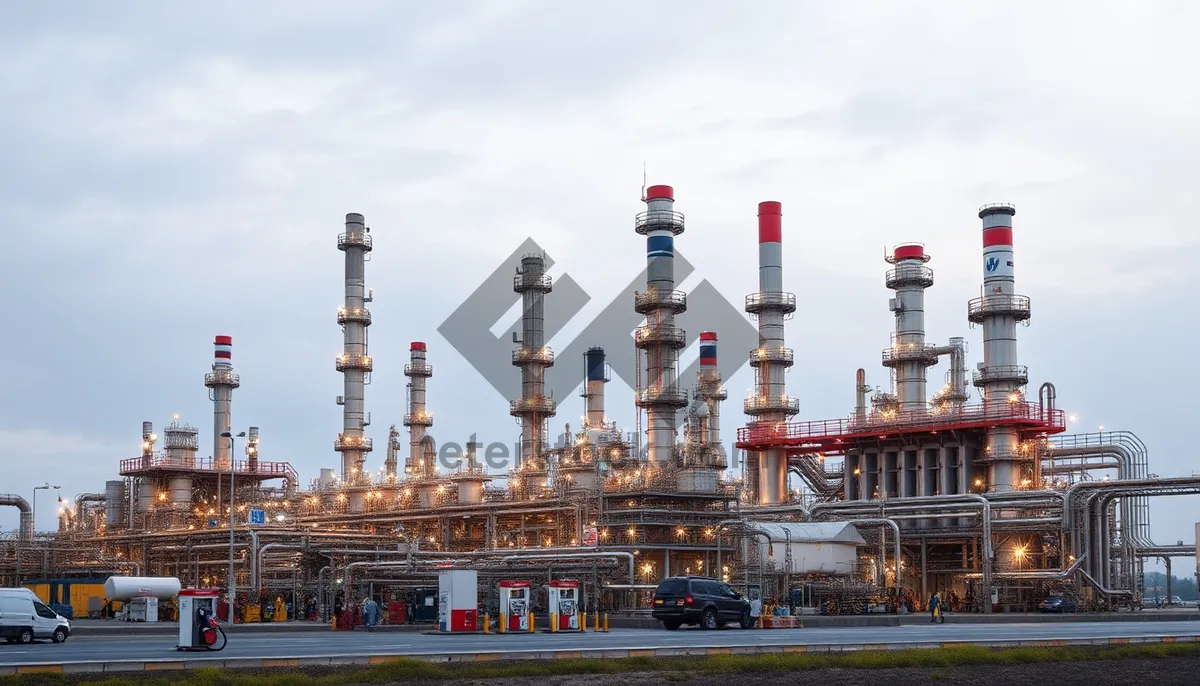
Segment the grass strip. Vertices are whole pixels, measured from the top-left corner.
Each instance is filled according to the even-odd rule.
[[[140,673],[117,676],[102,674],[40,674],[0,677],[0,686],[50,686],[85,683],[91,686],[352,686],[415,681],[447,681],[475,679],[654,672],[669,680],[682,675],[790,672],[819,669],[936,668],[973,665],[1013,665],[1101,660],[1154,659],[1200,655],[1200,643],[1165,643],[1104,647],[1080,646],[1011,648],[996,649],[979,646],[840,653],[775,653],[752,655],[645,657],[613,659],[569,659],[480,663],[436,663],[403,658],[373,667],[323,667],[310,670],[288,669],[254,669],[224,670],[209,668],[163,674]]]

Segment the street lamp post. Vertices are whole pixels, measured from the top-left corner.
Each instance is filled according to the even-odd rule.
[[[229,556],[228,590],[229,602],[229,610],[228,623],[231,628],[234,623],[234,615],[236,592],[236,587],[234,561],[235,539],[234,540],[235,527],[234,522],[236,514],[235,505],[235,443],[233,434],[229,431],[225,431],[220,435],[230,440],[230,489]],[[236,437],[246,437],[246,432],[239,432]]]
[[[47,482],[43,485],[34,487],[31,517],[33,520],[34,535],[36,536],[36,514],[37,492],[39,490],[47,490],[51,489],[58,490],[62,487],[59,485],[53,485]]]

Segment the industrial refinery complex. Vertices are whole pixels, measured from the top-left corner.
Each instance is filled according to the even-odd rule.
[[[1146,446],[1127,430],[1070,435],[1053,386],[1020,364],[1018,332],[1031,321],[1031,299],[1019,291],[1014,268],[1015,207],[998,203],[980,208],[982,287],[966,304],[966,323],[982,330],[982,346],[973,352],[965,336],[936,342],[925,335],[926,291],[935,284],[930,252],[919,242],[896,245],[880,268],[895,326],[879,360],[892,382],[875,389],[857,369],[853,409],[843,418],[799,419],[801,388],[787,387],[788,368],[813,362],[788,348],[785,335],[798,301],[784,286],[782,203],[758,205],[759,289],[745,297],[745,310],[758,324],[758,348],[748,351],[755,384],[745,397],[734,443],[746,460],[734,470],[720,428],[728,394],[717,366],[720,333],[692,312],[674,274],[675,241],[686,232],[671,186],[647,187],[632,229],[646,238],[647,282],[629,304],[645,320],[631,333],[638,373],[632,398],[605,396],[609,373],[603,348],[590,348],[582,360],[556,360],[543,331],[545,304],[554,294],[544,255],[526,255],[513,276],[512,289],[521,296],[522,321],[511,359],[521,390],[508,409],[520,428],[519,456],[510,472],[488,471],[475,444],[467,444],[457,469],[443,469],[430,431],[435,417],[437,347],[420,341],[408,344],[407,410],[378,449],[363,432],[370,422],[366,390],[373,367],[367,332],[372,322],[366,265],[373,238],[362,214],[348,214],[335,244],[345,260],[345,301],[336,314],[345,346],[333,364],[344,380],[341,432],[329,439],[341,462],[305,482],[291,464],[259,454],[259,430],[235,418],[237,393],[271,391],[240,386],[231,336],[215,336],[213,364],[202,380],[214,407],[208,456],[201,454],[201,429],[174,420],[159,429],[143,421],[141,454],[114,463],[113,479],[63,509],[56,532],[35,533],[30,505],[22,495],[0,495],[0,504],[21,509],[20,528],[0,539],[0,586],[124,575],[179,578],[185,586],[233,591],[239,610],[287,597],[292,618],[327,619],[338,602],[357,602],[370,593],[384,603],[436,585],[439,570],[462,568],[478,571],[481,610],[498,606],[498,582],[576,580],[586,610],[648,615],[654,587],[665,577],[687,574],[720,578],[765,607],[818,614],[914,611],[936,591],[953,610],[982,613],[1031,610],[1048,597],[1063,596],[1085,611],[1142,607],[1142,561],[1185,551],[1150,540],[1148,498],[1200,492],[1200,477],[1160,478],[1150,473]],[[549,374],[578,375],[587,411],[581,426],[553,424],[559,401],[545,390]],[[632,402],[637,407],[635,427],[620,427],[606,415],[606,402]],[[679,355],[698,340],[700,364],[696,378],[679,378]],[[930,370],[941,365],[946,378],[929,381]],[[931,307],[955,306],[940,298]]]

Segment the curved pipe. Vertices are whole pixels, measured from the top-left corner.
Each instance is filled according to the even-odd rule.
[[[28,501],[21,496],[14,494],[0,494],[0,506],[12,506],[17,508],[20,513],[18,536],[19,542],[27,542],[33,539],[34,533],[34,528],[33,513]]]
[[[301,551],[305,548],[299,545],[280,543],[270,543],[265,545],[260,550],[255,546],[252,563],[252,589],[256,592],[260,590],[262,574],[262,564],[268,553],[273,550]]]
[[[898,524],[894,520],[887,518],[852,519],[851,523],[856,526],[860,525],[889,527],[892,529],[894,537],[893,556],[895,573],[896,587],[900,588],[901,570],[901,554],[900,529]],[[884,573],[882,579],[881,587],[886,587],[886,560],[882,561],[884,569]],[[886,540],[884,544],[886,547]]]

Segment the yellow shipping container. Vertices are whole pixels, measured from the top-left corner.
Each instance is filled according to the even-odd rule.
[[[37,583],[33,584],[26,584],[26,588],[33,591],[43,603],[48,604],[52,601],[49,597],[50,586],[46,583]]]

